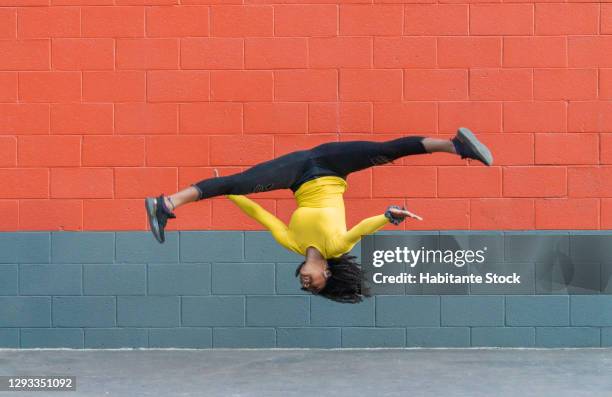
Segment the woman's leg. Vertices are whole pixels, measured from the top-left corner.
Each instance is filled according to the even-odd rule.
[[[369,141],[353,141],[325,143],[312,150],[316,154],[315,161],[322,167],[327,168],[343,176],[347,176],[348,174],[374,166],[388,163],[405,156],[441,152],[456,153],[452,141],[418,136],[409,136],[381,142]]]
[[[190,202],[222,195],[234,194],[239,195],[288,188],[294,184],[301,176],[305,168],[305,159],[309,158],[311,151],[296,151],[252,167],[242,172],[228,176],[205,179],[169,196],[161,195],[157,198],[149,197],[145,198],[145,206],[150,228],[157,241],[161,243],[165,243],[165,228],[168,220],[177,216],[171,211]]]
[[[194,187],[190,186],[173,194],[168,196],[164,196],[164,202],[167,208],[173,210],[185,204],[192,202],[197,201],[199,194],[198,190]]]
[[[234,194],[239,195],[288,188],[297,180],[303,171],[305,160],[308,156],[308,151],[296,151],[256,165],[242,172],[227,176],[207,178],[196,183],[176,193],[164,197],[165,205],[171,210],[191,202],[222,195]]]
[[[331,142],[320,145],[312,149],[315,163],[320,167],[329,170],[345,177],[350,173],[374,166],[388,163],[405,156],[439,152],[457,154],[464,158],[475,159],[487,165],[491,165],[493,161],[492,155],[486,146],[481,143],[469,129],[461,127],[458,131],[456,136],[451,139],[442,139],[419,136],[408,136],[382,142],[364,141]]]
[[[428,138],[424,138],[422,141],[423,144],[428,153],[441,152],[451,153],[452,154],[456,154],[456,150],[451,140],[447,139]]]

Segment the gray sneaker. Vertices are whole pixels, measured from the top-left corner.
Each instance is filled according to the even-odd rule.
[[[452,140],[457,153],[463,158],[468,158],[477,160],[488,166],[493,165],[493,157],[489,149],[477,139],[475,135],[467,128],[463,127],[458,129],[456,136]]]
[[[176,218],[175,214],[164,209],[163,204],[163,194],[156,198],[149,197],[145,199],[145,206],[150,228],[154,236],[159,243],[164,243],[165,239],[165,235],[164,231],[168,218]]]

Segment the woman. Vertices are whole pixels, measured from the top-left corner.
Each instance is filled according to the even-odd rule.
[[[475,159],[490,166],[493,161],[490,151],[466,128],[459,128],[455,137],[449,140],[410,136],[383,142],[363,141],[331,142],[319,145],[309,150],[296,151],[259,164],[240,173],[228,176],[205,179],[169,196],[160,195],[156,198],[146,198],[145,203],[151,229],[156,239],[161,243],[165,241],[164,230],[168,219],[176,218],[172,210],[188,203],[221,195],[225,195],[249,215],[268,229],[279,244],[305,257],[296,270],[303,289],[340,302],[357,303],[370,294],[363,284],[364,279],[360,264],[355,262],[355,257],[347,254],[363,235],[374,233],[388,223],[399,224],[407,217],[421,219],[404,208],[391,206],[382,214],[365,219],[349,230],[346,229],[343,195],[347,187],[346,178],[350,173],[393,161],[404,156],[437,152],[455,153],[464,158]],[[243,195],[253,193],[286,188],[292,189],[298,205],[288,226],[260,206]]]

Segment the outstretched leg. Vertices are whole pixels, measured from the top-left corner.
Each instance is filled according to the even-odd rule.
[[[165,240],[164,229],[168,218],[175,218],[173,211],[177,208],[188,203],[217,196],[233,194],[238,195],[289,188],[301,177],[305,167],[305,162],[311,151],[304,150],[290,153],[256,165],[242,172],[227,176],[208,178],[200,181],[178,192],[168,196],[162,195],[156,198],[149,197],[145,199],[145,205],[151,230],[157,240],[162,244]]]
[[[487,165],[491,165],[493,160],[489,151],[467,128],[460,128],[453,139],[441,139],[418,136],[408,136],[381,142],[363,141],[332,142],[323,144],[313,148],[314,160],[319,167],[330,170],[345,177],[350,173],[365,169],[373,166],[385,164],[406,156],[438,152],[444,152],[457,154],[464,158],[470,158],[478,160]]]
[[[388,163],[405,156],[423,154],[439,151],[453,152],[454,148],[451,142],[447,141],[419,136],[407,136],[392,140],[379,142],[373,141],[353,141],[325,143],[313,149],[315,156],[314,160],[320,167],[331,170],[344,177],[354,172],[374,166]]]
[[[303,171],[305,161],[309,155],[307,150],[293,152],[265,162],[260,163],[242,172],[227,176],[208,178],[193,184],[189,187],[174,194],[165,197],[170,209],[174,209],[187,203],[217,196],[233,194],[240,195],[289,188],[300,176]]]

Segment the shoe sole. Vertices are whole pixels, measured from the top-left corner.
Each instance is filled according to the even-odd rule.
[[[145,206],[147,213],[150,228],[154,236],[159,243],[163,243],[164,242],[161,238],[160,232],[159,225],[156,215],[156,203],[154,198],[145,198]]]
[[[493,163],[493,157],[489,149],[477,139],[475,135],[467,128],[460,127],[457,132],[460,140],[471,148],[473,152],[477,154],[479,160],[488,166],[491,166]]]

